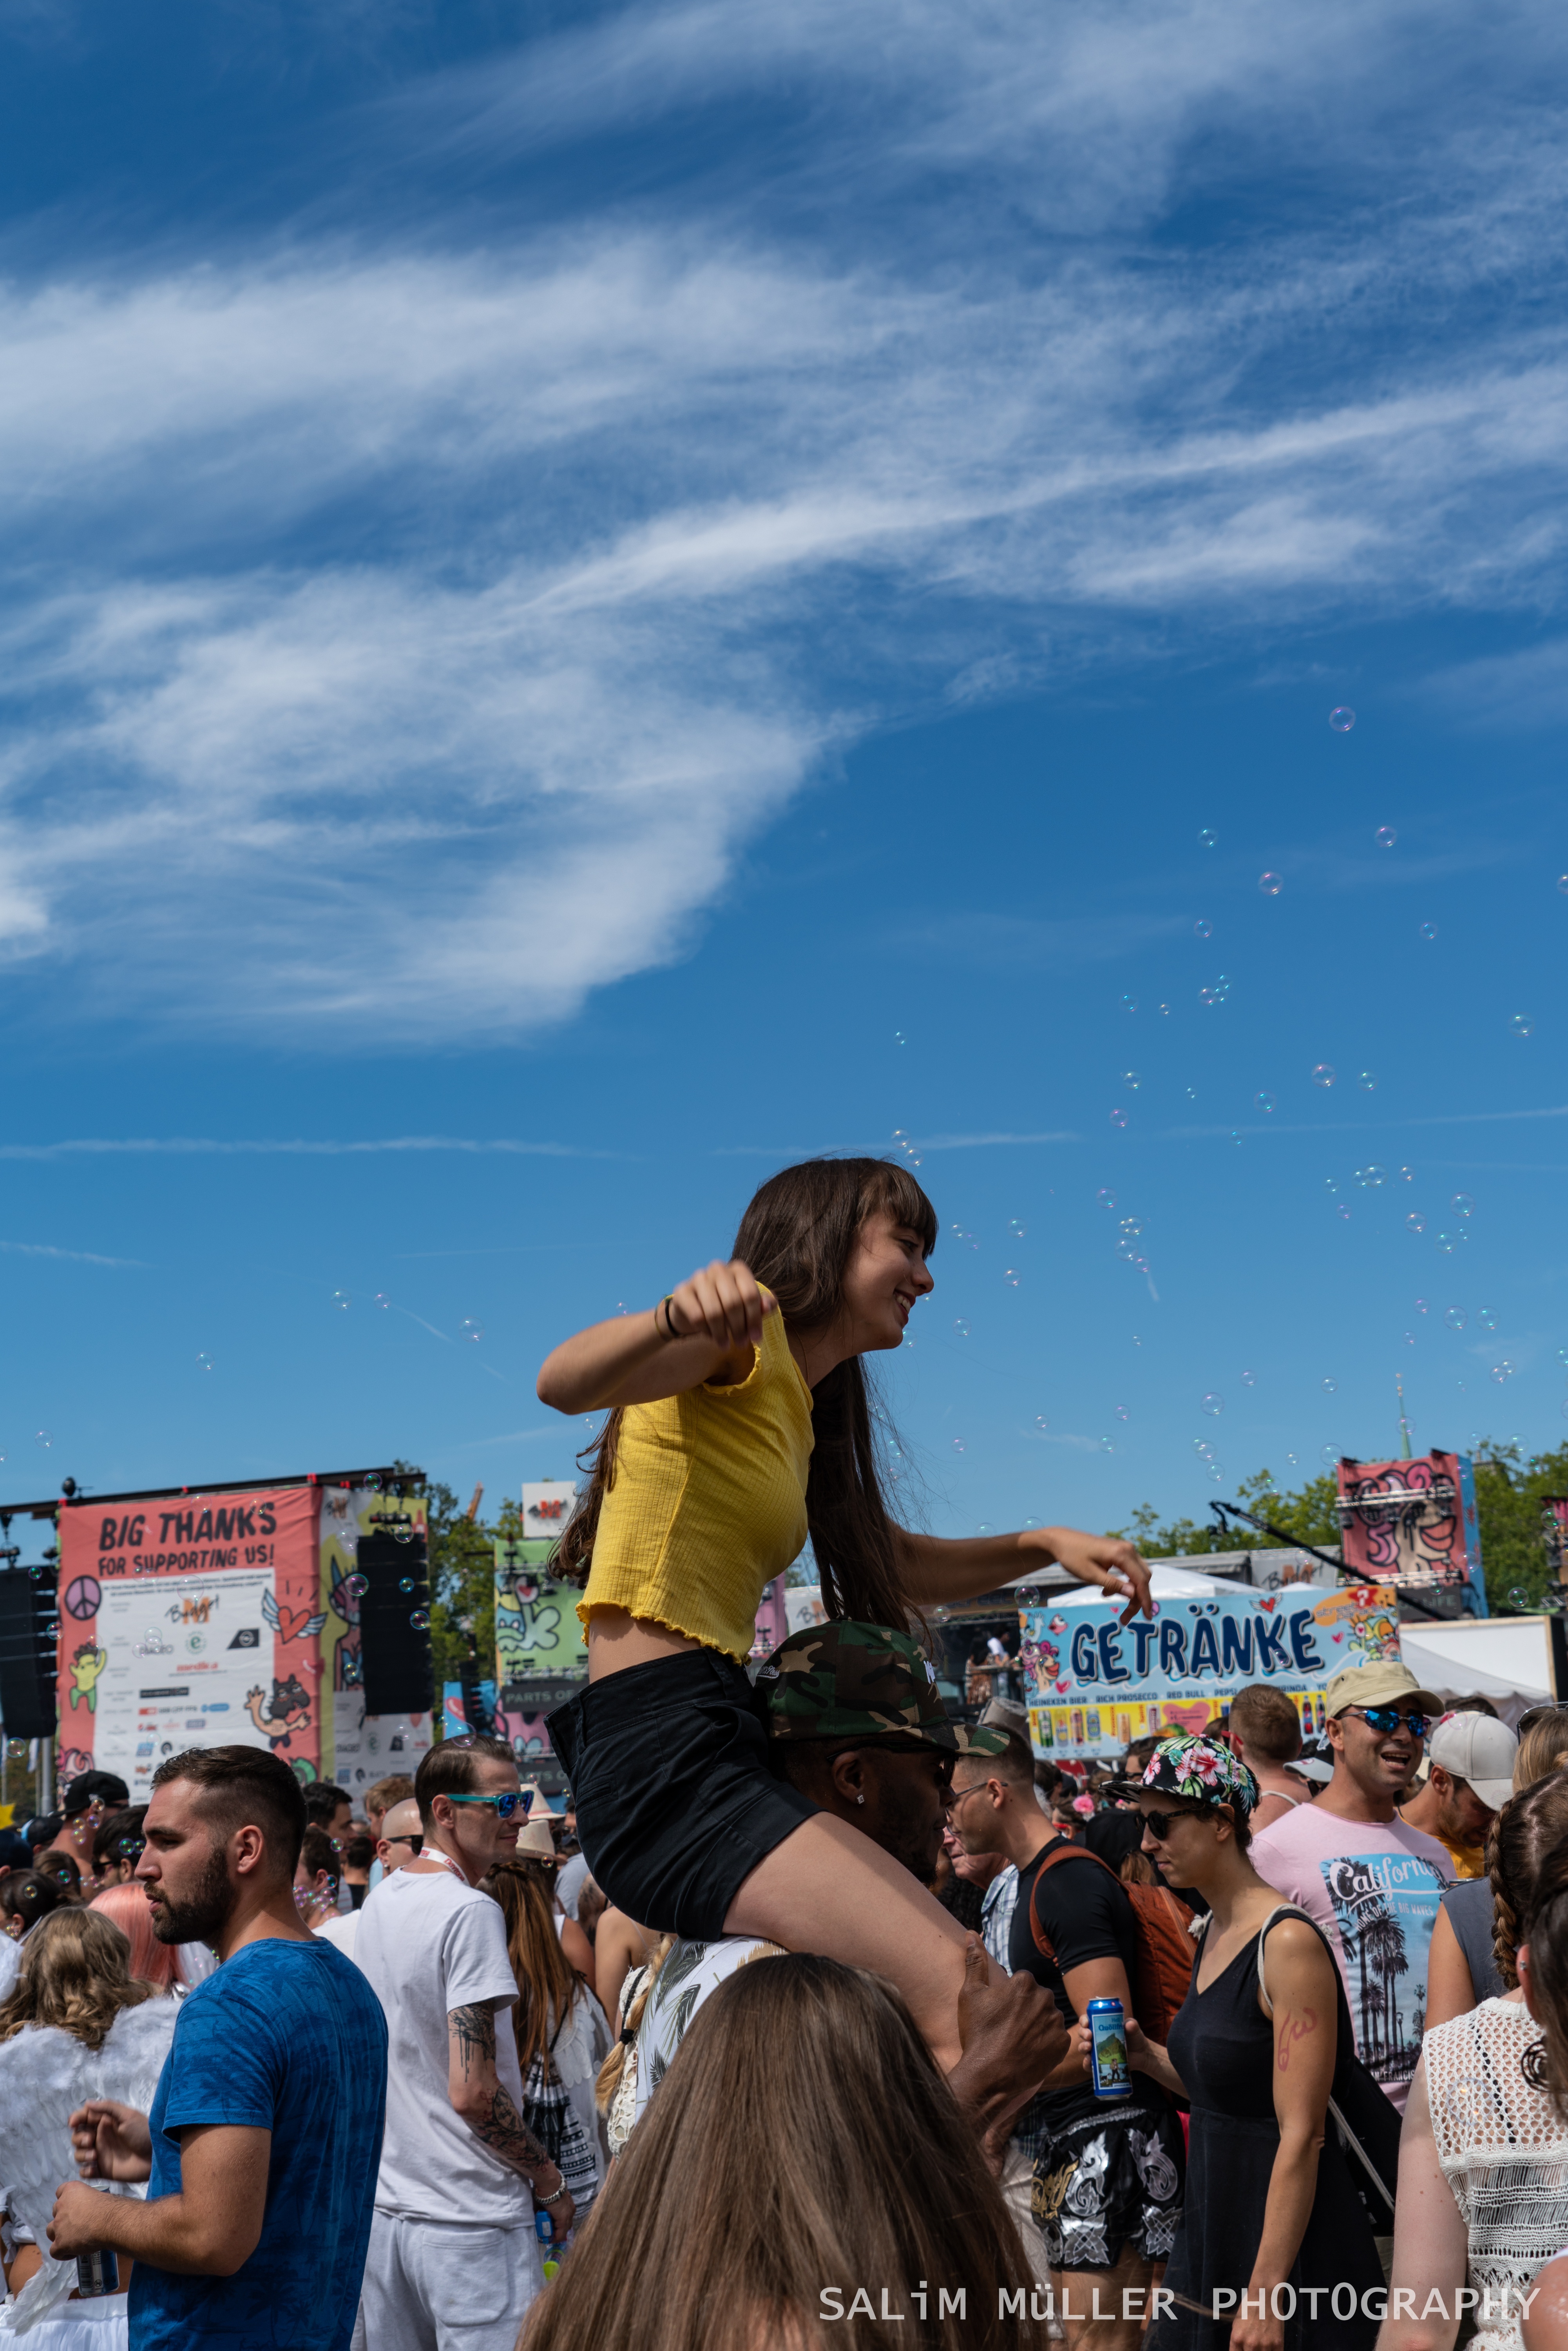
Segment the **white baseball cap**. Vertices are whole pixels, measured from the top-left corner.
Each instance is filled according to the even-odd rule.
[[[1501,1720],[1469,1711],[1450,1714],[1438,1722],[1428,1737],[1428,1762],[1466,1782],[1488,1808],[1499,1812],[1513,1794],[1512,1776],[1518,1746],[1516,1735]]]

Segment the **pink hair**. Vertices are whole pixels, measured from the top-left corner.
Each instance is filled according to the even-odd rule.
[[[102,1912],[125,1935],[131,1945],[130,1971],[132,1977],[151,1983],[160,1991],[168,1991],[178,1980],[174,1949],[159,1942],[152,1931],[150,1905],[143,1888],[133,1882],[110,1886],[97,1896],[89,1907]]]

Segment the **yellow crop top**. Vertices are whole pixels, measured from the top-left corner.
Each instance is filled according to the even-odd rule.
[[[763,1588],[795,1559],[807,1541],[806,1486],[813,1441],[810,1391],[789,1352],[781,1312],[767,1315],[751,1369],[745,1380],[728,1386],[704,1385],[683,1395],[625,1408],[620,1428],[614,1482],[604,1498],[585,1592],[576,1612],[586,1625],[595,1606],[618,1606],[744,1661],[751,1650]]]

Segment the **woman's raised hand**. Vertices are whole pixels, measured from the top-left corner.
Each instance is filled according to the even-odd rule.
[[[1035,1540],[1080,1582],[1100,1584],[1109,1597],[1129,1600],[1120,1621],[1124,1625],[1138,1613],[1152,1618],[1150,1570],[1134,1545],[1119,1537],[1094,1535],[1066,1528],[1050,1527],[1040,1531]]]
[[[657,1320],[666,1324],[672,1338],[706,1337],[727,1353],[745,1344],[760,1345],[763,1318],[777,1308],[777,1300],[762,1291],[747,1266],[738,1259],[727,1263],[716,1259],[682,1282],[663,1304]]]

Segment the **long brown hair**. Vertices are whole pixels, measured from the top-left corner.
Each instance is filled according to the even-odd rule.
[[[131,1978],[130,1939],[110,1919],[89,1908],[64,1905],[39,1922],[22,1945],[19,1974],[14,1990],[0,2005],[0,2043],[9,2040],[26,2026],[53,2026],[66,2031],[92,2049],[99,2049],[119,2013],[153,1996],[152,1985]]]
[[[515,2020],[518,2061],[524,2074],[535,2055],[549,2044],[553,2031],[562,2023],[585,1988],[567,1959],[555,1928],[550,1879],[525,1857],[497,1862],[482,1881],[482,1889],[495,1896],[505,1917],[509,1960],[520,1991]]]
[[[1489,1871],[1494,1895],[1494,1961],[1506,1989],[1518,1986],[1517,1950],[1536,1902],[1542,1865],[1561,1841],[1568,1837],[1568,1771],[1559,1771],[1539,1781],[1511,1799],[1498,1815],[1488,1842]]]
[[[936,1246],[936,1214],[912,1174],[894,1162],[868,1157],[810,1160],[781,1171],[758,1188],[743,1217],[731,1250],[775,1296],[790,1331],[811,1332],[830,1323],[840,1307],[843,1280],[858,1237],[868,1217],[883,1209],[919,1235],[926,1257]],[[895,1531],[883,1496],[876,1426],[870,1385],[862,1357],[849,1357],[818,1383],[812,1400],[813,1446],[806,1497],[810,1533],[827,1615],[899,1625],[909,1612],[898,1572]],[[585,1580],[604,1497],[614,1481],[622,1409],[616,1409],[580,1459],[592,1468],[587,1492],[562,1535],[552,1572],[580,1584]]]
[[[817,1955],[760,1958],[726,1980],[702,2006],[553,2285],[533,2304],[519,2351],[753,2351],[782,2344],[815,2351],[1020,2351],[1045,2343],[1045,2322],[1000,2314],[999,2288],[1027,2312],[1031,2282],[1016,2231],[971,2128],[892,1986]],[[823,2287],[840,2290],[841,2318],[824,2326]],[[890,2322],[851,2308],[859,2286]]]

